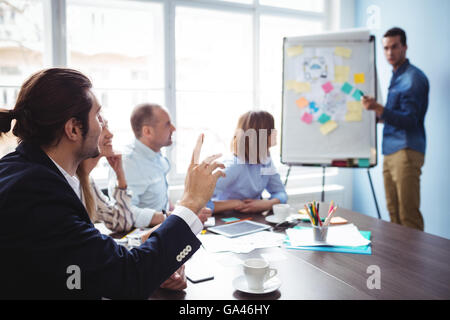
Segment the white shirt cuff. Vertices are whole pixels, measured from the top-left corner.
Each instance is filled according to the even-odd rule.
[[[157,212],[155,210],[148,208],[141,208],[134,206],[132,206],[132,211],[134,218],[135,221],[134,226],[136,228],[148,228],[155,212]]]
[[[183,219],[195,235],[196,235],[202,231],[203,227],[203,226],[196,214],[195,214],[189,209],[185,207],[181,206],[176,206],[174,210],[171,215],[175,215]]]

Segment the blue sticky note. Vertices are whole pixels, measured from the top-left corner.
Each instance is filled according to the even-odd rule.
[[[324,124],[330,120],[331,120],[331,117],[328,115],[324,113],[318,118],[318,121],[322,124]]]
[[[358,159],[358,166],[361,167],[369,167],[370,165],[370,160],[368,159]]]
[[[231,222],[241,220],[235,217],[231,217],[229,218],[222,218],[221,220],[225,222]]]
[[[350,94],[351,90],[352,92],[353,86],[351,85],[347,82],[345,82],[341,88],[341,92],[342,91],[347,94]]]
[[[316,103],[314,102],[310,102],[309,107],[313,112],[317,112],[318,111],[318,107],[316,107]]]
[[[357,89],[356,89],[352,96],[354,98],[355,98],[356,101],[360,101],[363,95],[363,92],[361,90]]]

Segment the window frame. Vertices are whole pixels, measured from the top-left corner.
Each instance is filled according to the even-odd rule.
[[[215,0],[118,0],[119,4],[112,2],[108,6],[133,6],[139,3],[159,3],[163,4],[164,46],[164,88],[165,106],[170,113],[175,125],[177,116],[176,104],[175,23],[175,13],[177,7],[199,8],[248,14],[252,17],[252,25],[253,41],[252,45],[253,67],[252,85],[253,89],[253,103],[252,108],[257,109],[260,104],[260,28],[260,19],[262,15],[266,15],[307,20],[320,21],[323,25],[323,31],[329,31],[335,18],[334,8],[331,0],[324,0],[324,12],[316,12],[261,5],[259,0],[253,0],[253,4],[248,4]],[[44,66],[61,67],[67,66],[68,54],[66,28],[66,16],[67,0],[42,0],[44,8],[44,20],[46,24],[44,30],[45,35]],[[321,183],[321,169],[309,167],[293,167],[289,177],[290,184],[296,185],[295,181],[303,181],[302,175],[317,175],[317,181]],[[168,177],[171,185],[182,185],[185,175],[176,173],[175,153],[173,148],[166,148],[165,152],[171,163],[172,167]],[[97,4],[86,0],[73,0],[77,3],[89,3],[89,5],[103,6],[108,4],[104,0],[100,0]],[[284,181],[288,167],[284,165],[278,168],[282,181]],[[338,174],[335,170],[331,171],[333,176]]]

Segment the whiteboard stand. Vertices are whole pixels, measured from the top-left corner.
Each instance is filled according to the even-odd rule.
[[[377,199],[370,172],[370,168],[367,168],[367,173],[372,193],[377,212],[378,218],[378,219],[382,220],[379,208]],[[326,166],[322,166],[322,181],[321,198],[321,202],[325,202],[325,174]],[[289,165],[284,184],[285,189],[286,188],[289,176],[292,166],[293,165]]]
[[[377,210],[378,218],[379,219],[381,220],[381,217],[377,200],[375,192],[372,181],[371,177],[370,170],[371,169],[367,168],[367,172],[371,188],[373,197],[374,199],[375,205]]]

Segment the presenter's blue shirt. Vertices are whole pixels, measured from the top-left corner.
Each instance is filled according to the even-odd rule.
[[[387,102],[383,113],[381,117],[384,121],[384,126],[382,146],[382,151],[384,155],[389,155],[403,149],[409,148],[424,153],[426,148],[426,138],[424,124],[424,120],[428,105],[429,83],[425,74],[419,69],[410,63],[408,59],[393,73],[389,88]]]

